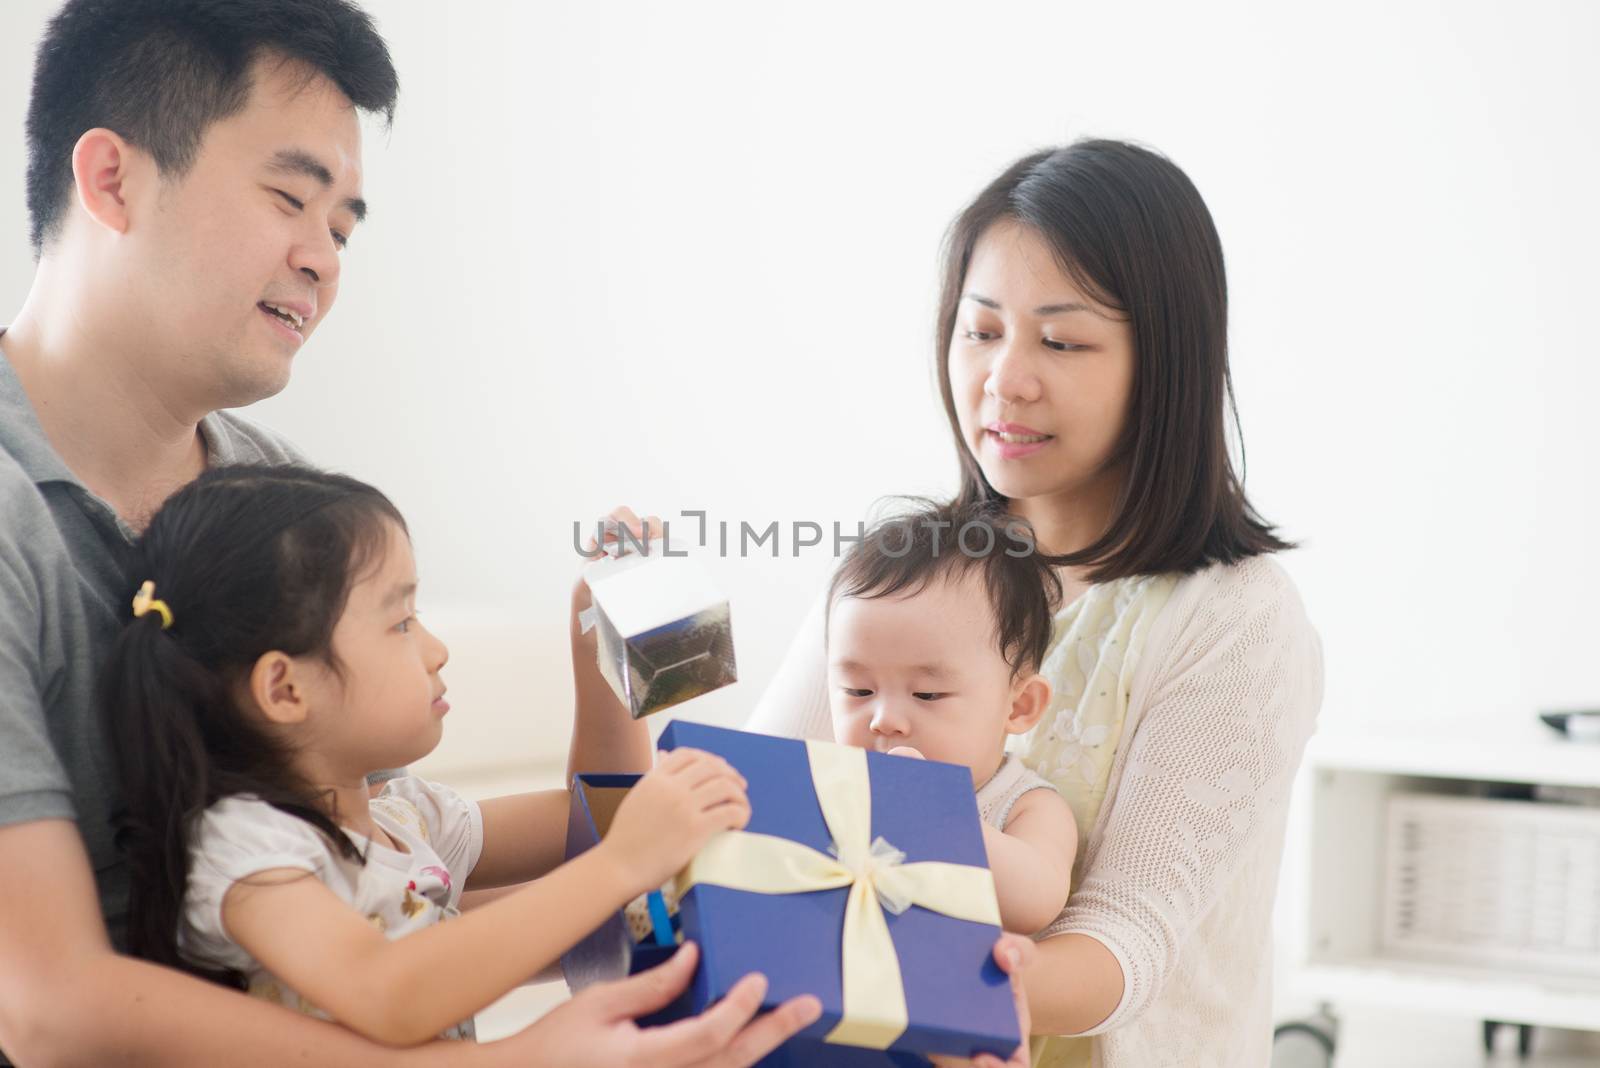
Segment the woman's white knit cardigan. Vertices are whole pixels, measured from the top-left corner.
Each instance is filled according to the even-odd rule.
[[[1104,803],[1088,835],[1084,863],[1067,906],[1045,934],[1080,932],[1103,942],[1123,967],[1124,994],[1116,1009],[1088,1034],[1097,1035],[1096,1063],[1107,1068],[1251,1068],[1268,1065],[1271,1036],[1271,918],[1291,786],[1320,705],[1323,686],[1322,648],[1291,579],[1272,558],[1260,557],[1211,567],[1181,579],[1157,619],[1135,672],[1129,704]],[[747,725],[751,730],[797,737],[831,738],[820,597]]]

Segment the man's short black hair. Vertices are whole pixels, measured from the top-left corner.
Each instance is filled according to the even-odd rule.
[[[1039,670],[1053,636],[1054,616],[1063,596],[1062,582],[1045,555],[1039,552],[1032,526],[994,503],[971,505],[947,504],[912,497],[914,508],[880,521],[847,553],[833,575],[827,597],[828,612],[840,597],[871,599],[920,593],[935,581],[958,581],[974,571],[980,575],[993,620],[996,647],[1016,675]]]
[[[347,0],[69,0],[51,21],[38,48],[26,125],[28,151],[27,190],[31,241],[37,255],[59,232],[70,202],[72,150],[84,132],[103,126],[152,155],[164,177],[181,176],[194,162],[208,125],[241,111],[249,98],[251,63],[265,54],[299,62],[334,83],[357,108],[393,119],[399,82],[386,45],[369,16]]]

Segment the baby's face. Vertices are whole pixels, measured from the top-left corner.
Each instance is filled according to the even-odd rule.
[[[1016,690],[1026,679],[1013,680],[1011,669],[999,652],[989,603],[976,571],[957,581],[937,580],[917,594],[868,599],[841,597],[831,609],[828,640],[829,696],[835,741],[883,752],[902,746],[914,747],[926,758],[969,766],[977,786],[991,777],[1001,758]]]

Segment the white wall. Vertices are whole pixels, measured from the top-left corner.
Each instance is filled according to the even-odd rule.
[[[1232,271],[1234,362],[1255,503],[1308,548],[1287,558],[1327,643],[1327,722],[1418,718],[1520,721],[1541,705],[1600,702],[1595,645],[1596,398],[1600,385],[1592,306],[1599,285],[1598,127],[1600,8],[1589,3],[1272,5],[1268,4],[453,4],[370,0],[403,76],[394,131],[368,138],[366,195],[374,210],[348,253],[340,307],[302,354],[291,389],[253,412],[320,458],[389,489],[414,524],[428,603],[451,625],[462,681],[480,700],[458,704],[451,728],[510,756],[566,729],[565,598],[575,569],[570,524],[622,502],[666,514],[697,507],[729,522],[855,521],[878,494],[950,489],[954,463],[928,368],[937,248],[944,225],[991,175],[1019,153],[1086,134],[1132,137],[1166,151],[1192,175],[1215,213]],[[799,558],[718,561],[715,574],[733,597],[744,682],[690,709],[734,721],[756,697],[828,563],[813,549]],[[21,128],[33,44],[53,2],[13,0],[0,9],[0,322],[19,308],[28,283]]]

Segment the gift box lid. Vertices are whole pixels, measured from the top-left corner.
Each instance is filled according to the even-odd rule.
[[[729,604],[693,558],[665,555],[665,542],[654,546],[655,556],[632,553],[598,559],[583,572],[592,595],[592,607],[579,615],[585,630],[596,627],[596,658],[601,675],[634,717],[640,718],[733,683],[737,678]]]
[[[767,1009],[797,994],[815,994],[823,1002],[823,1017],[794,1040],[815,1042],[832,1032],[843,1016],[842,942],[847,888],[767,895],[705,883],[689,888],[680,905],[683,931],[703,949],[690,1000],[698,1010],[715,1002],[743,975],[757,970],[768,976]],[[963,1056],[986,1052],[1007,1056],[1022,1041],[1008,979],[991,958],[1001,928],[994,924],[958,919],[914,905],[899,914],[883,913],[898,959],[908,1023],[890,1049]],[[934,861],[986,869],[987,861],[970,769],[956,765],[864,752],[871,797],[871,833],[905,854],[905,864]],[[826,853],[833,842],[814,786],[806,743],[676,720],[661,734],[661,749],[689,746],[720,754],[747,779],[752,814],[746,832],[782,837]]]
[[[655,547],[649,556],[632,553],[598,560],[585,569],[584,580],[590,589],[594,604],[602,610],[622,637],[630,638],[725,605],[726,600],[697,561],[692,558],[660,555],[666,548],[664,544]]]

